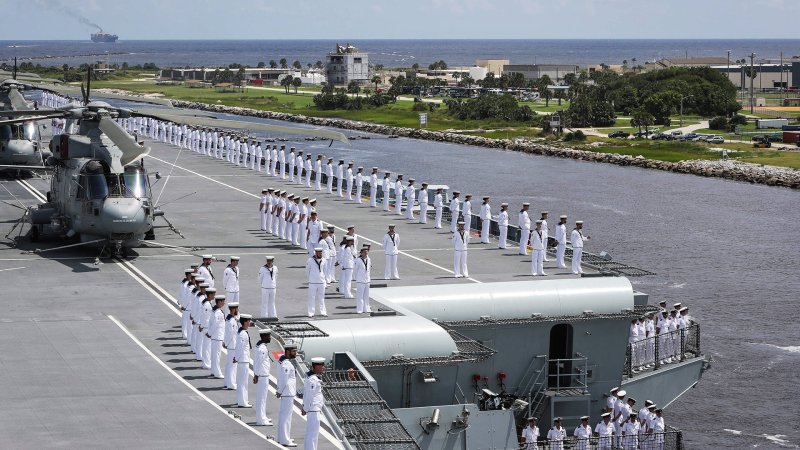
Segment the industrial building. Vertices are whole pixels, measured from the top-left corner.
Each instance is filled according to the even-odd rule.
[[[508,74],[519,73],[523,75],[526,80],[535,80],[547,75],[553,82],[557,84],[561,82],[567,73],[572,73],[576,75],[580,72],[580,67],[576,65],[550,64],[508,64],[503,66],[503,73]]]
[[[329,53],[326,58],[326,73],[328,83],[335,85],[346,85],[353,81],[366,84],[370,82],[369,55],[360,51],[349,43],[344,46],[340,46],[337,42],[335,51]]]
[[[321,70],[311,69],[304,71],[293,68],[244,68],[244,80],[247,84],[256,85],[278,85],[283,78],[290,75],[296,78],[300,78],[304,85],[319,85],[325,82],[325,77]],[[218,69],[221,73],[228,68],[222,67],[220,68],[214,68],[164,69],[160,70],[159,79],[163,81],[191,81],[212,82],[214,78],[214,74]],[[240,69],[227,69],[235,74]]]
[[[800,82],[800,62],[772,63],[754,62],[753,67],[756,76],[753,79],[753,88],[758,91],[797,87]],[[711,67],[720,72],[727,75],[731,82],[740,89],[743,87],[748,90],[750,86],[750,79],[748,75],[750,68],[749,64],[724,64],[711,66]]]

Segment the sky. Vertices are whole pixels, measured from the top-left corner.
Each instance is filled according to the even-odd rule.
[[[351,0],[341,1],[311,0],[253,0],[235,1],[201,0],[0,0],[4,19],[0,28],[0,40],[85,40],[96,24],[126,40],[167,39],[505,39],[583,39],[592,38],[615,39],[794,39],[799,36],[798,27],[782,19],[800,17],[800,0],[434,0]]]

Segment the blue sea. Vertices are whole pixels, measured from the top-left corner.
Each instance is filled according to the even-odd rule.
[[[779,58],[782,51],[785,58],[800,57],[800,39],[784,40],[611,40],[482,40],[363,40],[350,42],[361,50],[370,54],[370,62],[388,67],[409,67],[415,63],[425,66],[435,61],[443,60],[452,66],[472,66],[476,59],[509,59],[513,64],[553,63],[585,66],[591,64],[620,64],[625,60],[639,64],[656,59],[707,56],[725,57],[729,50],[734,61],[755,52],[758,58]],[[12,61],[14,57],[43,65],[60,66],[64,64],[77,65],[87,62],[105,61],[119,64],[126,62],[131,65],[154,63],[159,67],[214,66],[238,63],[254,66],[261,62],[286,58],[289,63],[298,60],[304,65],[325,60],[325,55],[334,49],[336,42],[332,40],[172,40],[168,41],[150,40],[127,41],[123,38],[115,43],[94,43],[88,40],[82,41],[0,41],[0,63]]]

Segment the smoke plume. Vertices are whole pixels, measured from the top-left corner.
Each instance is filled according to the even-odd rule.
[[[71,7],[64,4],[59,0],[34,0],[38,5],[46,11],[63,14],[74,19],[80,23],[95,28],[100,31],[102,31],[101,27],[76,11],[74,10],[74,6]]]

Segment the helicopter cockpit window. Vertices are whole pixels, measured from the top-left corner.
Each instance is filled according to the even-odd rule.
[[[11,140],[12,138],[12,130],[10,125],[1,125],[0,128],[0,140],[5,141]]]
[[[146,177],[142,169],[137,167],[126,167],[123,176],[123,183],[125,187],[125,197],[134,197],[139,198],[143,197],[150,198]]]
[[[109,184],[105,174],[106,170],[100,162],[96,161],[91,161],[84,167],[82,176],[86,181],[86,198],[91,200],[98,199],[104,199],[109,196]]]
[[[21,139],[34,140],[36,136],[36,126],[31,122],[27,122],[22,125],[21,130]]]

